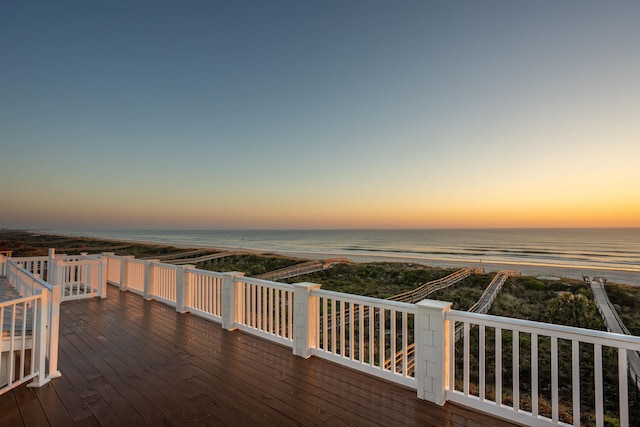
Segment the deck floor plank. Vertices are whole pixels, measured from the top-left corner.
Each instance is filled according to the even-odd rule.
[[[102,376],[95,380],[108,381],[113,388],[113,392],[118,394],[115,396],[108,396],[109,399],[125,399],[127,403],[125,406],[132,406],[144,419],[146,424],[153,425],[175,426],[159,407],[136,389],[123,375],[106,362],[104,355],[111,357],[109,353],[105,351],[99,352],[90,347],[80,338],[74,334],[71,336],[66,336],[81,353],[88,357],[93,365]],[[103,396],[107,397],[101,389],[101,386],[97,386],[97,388]],[[136,418],[137,414],[132,417],[125,417],[128,421],[132,418]],[[125,408],[120,411],[130,411],[130,408]],[[91,339],[91,335],[84,338]],[[119,405],[111,405],[118,408]],[[75,340],[71,339],[75,336]]]
[[[22,415],[23,421],[26,426],[46,426],[48,422],[46,415],[42,407],[38,401],[32,397],[30,389],[26,387],[19,387],[15,393],[17,403],[20,408],[20,412]]]
[[[291,349],[241,332],[223,330],[220,325],[192,315],[177,313],[170,307],[109,286],[107,298],[64,302],[61,308],[60,337],[60,369],[63,375],[41,389],[18,389],[0,396],[0,425],[20,425],[33,420],[49,425],[132,425],[187,426],[191,425],[232,426],[250,425],[263,426],[346,426],[445,425],[454,427],[471,426],[507,426],[513,424],[452,404],[442,407],[417,399],[415,391],[317,358],[303,359],[293,355]],[[22,415],[21,408],[33,408],[32,420]]]
[[[34,394],[34,401],[38,402],[46,415],[49,425],[56,427],[65,427],[73,424],[73,421],[70,415],[59,396],[54,388],[52,383],[49,383],[44,386],[39,388],[24,388]]]
[[[160,376],[169,377],[174,377],[172,367],[182,368],[174,363],[167,363],[168,358],[164,355],[160,357],[155,357],[156,362],[151,364],[134,362],[126,367],[121,365],[123,369],[127,369],[131,378],[139,379],[138,384],[146,394],[154,394],[161,390],[170,390],[166,403],[171,406],[171,398],[178,394],[192,400],[203,393],[187,384],[162,382]],[[127,353],[120,357],[117,352],[111,352],[106,360],[114,361],[122,359],[139,361],[150,360],[152,352],[157,353],[157,347],[149,342],[140,342],[145,338],[140,336],[140,340],[121,340],[120,347],[127,349]],[[203,406],[193,403],[191,411],[174,414],[174,418],[179,419],[182,423],[189,422],[198,422],[210,416],[206,413],[202,414]],[[99,348],[99,343],[93,341],[92,346],[97,353],[106,351]],[[95,339],[91,336],[86,335],[82,339],[88,343]],[[155,389],[148,388],[152,384],[158,385]],[[157,370],[153,365],[162,365]],[[141,375],[134,375],[135,370]],[[274,426],[280,423],[274,421]],[[152,374],[146,379],[148,373]],[[127,388],[132,386],[128,383]],[[218,415],[213,418],[221,417]]]
[[[0,425],[5,426],[22,426],[24,425],[21,412],[17,400],[16,395],[19,391],[15,391],[6,393],[0,396]]]

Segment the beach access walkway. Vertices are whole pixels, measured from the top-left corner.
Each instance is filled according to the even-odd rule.
[[[628,335],[632,335],[622,321],[610,300],[606,292],[604,285],[600,280],[588,278],[594,297],[596,304],[609,332],[611,332]],[[640,388],[640,355],[636,352],[629,352],[627,357],[629,364],[629,369],[632,377],[638,388]]]

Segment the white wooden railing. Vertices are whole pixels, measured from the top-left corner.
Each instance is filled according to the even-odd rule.
[[[461,351],[457,352],[457,346],[450,346],[450,369],[447,399],[530,425],[563,424],[581,426],[581,401],[585,400],[585,385],[581,383],[581,370],[592,367],[595,377],[592,391],[595,398],[596,425],[604,425],[604,401],[610,401],[615,393],[604,395],[609,387],[604,387],[603,349],[609,349],[617,353],[617,388],[620,425],[629,425],[627,351],[637,351],[640,347],[640,337],[622,335],[599,331],[450,310],[445,318],[452,323],[461,321],[464,326],[464,337]],[[550,394],[543,397],[540,382],[541,377],[540,356],[544,352],[550,356]],[[559,372],[571,372],[571,384],[559,383]],[[471,351],[471,339],[476,340],[475,353]],[[511,370],[511,378],[504,378],[501,374]],[[489,352],[493,355],[493,366],[489,366]],[[502,363],[508,358],[512,360],[511,367]],[[560,393],[561,389],[571,388],[571,393]],[[523,372],[530,372],[530,376],[520,377]],[[541,409],[551,406],[550,412]],[[492,375],[486,374],[490,368]],[[460,372],[455,372],[460,365]]]
[[[0,322],[2,335],[0,341],[0,395],[30,380],[37,378],[36,382],[42,385],[46,380],[44,352],[46,344],[46,337],[45,333],[46,327],[42,310],[46,302],[46,296],[41,294],[31,296],[0,303]]]
[[[147,281],[147,285],[151,283],[150,276],[145,270],[150,268],[151,263],[146,261],[131,259],[130,260],[124,259],[125,265],[123,270],[125,275],[125,282],[126,289],[143,296],[145,295],[145,275],[149,278]],[[150,292],[148,290],[147,296]]]
[[[317,356],[416,389],[418,397],[442,405],[449,400],[504,418],[529,425],[579,425],[584,405],[590,406],[596,417],[596,425],[603,425],[605,395],[603,378],[611,364],[604,363],[602,355],[611,349],[618,353],[617,372],[619,402],[618,420],[622,426],[629,426],[626,352],[640,350],[640,337],[636,337],[452,310],[451,303],[427,300],[412,304],[326,291],[311,283],[286,284],[244,277],[242,273],[219,273],[196,269],[191,266],[171,266],[157,261],[103,254],[107,261],[109,282],[123,290],[130,290],[151,299],[157,299],[175,307],[179,312],[189,312],[220,323],[227,330],[238,329],[291,347],[294,354],[303,357]],[[586,368],[585,353],[594,355],[590,361],[595,377],[594,403],[581,401],[580,371]],[[558,371],[565,366],[570,366],[572,381],[570,394],[560,388]],[[539,378],[542,360],[550,362],[550,378],[541,383]],[[463,338],[456,347],[455,340],[456,323],[462,323]],[[522,373],[530,371],[530,377],[526,382]],[[507,380],[503,372],[511,372]],[[511,360],[509,367],[502,363]]]
[[[409,365],[410,352],[414,345],[414,332],[413,327],[416,308],[414,304],[395,302],[373,298],[315,289],[311,293],[315,300],[317,312],[315,330],[315,341],[312,354],[377,376],[410,386],[416,387],[414,374]]]
[[[106,297],[107,271],[107,260],[100,255],[96,256],[89,256],[85,253],[78,255],[55,254],[55,250],[50,249],[47,257],[24,257],[10,258],[21,267],[32,274],[51,284],[62,288],[62,301],[96,297]]]
[[[5,270],[7,282],[14,287],[22,297],[0,303],[0,319],[2,335],[0,342],[1,346],[0,369],[0,394],[33,379],[29,386],[38,387],[61,375],[57,368],[58,360],[59,310],[61,296],[59,290],[25,269],[18,263],[9,258],[5,262]]]
[[[233,285],[237,297],[235,318],[236,328],[288,346],[292,346],[293,340],[294,286],[292,285],[244,277],[236,275]]]
[[[220,273],[203,270],[193,269],[186,270],[186,282],[188,285],[188,290],[186,294],[184,306],[182,311],[188,311],[194,314],[220,323],[222,319],[222,283],[224,275]]]
[[[106,260],[98,259],[89,259],[85,258],[80,260],[57,260],[52,265],[54,273],[54,278],[53,282],[56,286],[60,285],[62,289],[62,301],[81,299],[96,297],[106,297]]]
[[[24,269],[32,274],[36,274],[45,281],[47,281],[48,263],[50,257],[44,256],[38,257],[29,257],[11,258],[15,261]]]

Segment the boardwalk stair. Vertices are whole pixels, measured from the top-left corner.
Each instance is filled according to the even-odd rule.
[[[468,311],[476,313],[485,314],[488,312],[496,298],[502,287],[509,277],[515,277],[520,276],[520,272],[513,270],[501,270],[496,275],[489,285],[487,287],[480,298]],[[463,334],[463,324],[458,324],[455,329],[455,340],[458,341]]]
[[[414,303],[426,298],[433,293],[451,286],[469,276],[472,274],[484,274],[484,269],[480,267],[475,267],[473,268],[464,268],[453,273],[443,278],[431,281],[424,284],[413,290],[398,294],[388,298],[388,299],[401,302]]]
[[[520,276],[520,272],[511,270],[503,270],[498,272],[490,284],[489,284],[480,298],[468,311],[477,313],[486,314],[506,281],[509,277]],[[412,373],[415,368],[414,354],[415,348],[415,344],[411,344],[407,349],[408,368]],[[455,340],[458,341],[463,334],[464,324],[458,324],[455,329]],[[400,365],[403,355],[402,351],[395,354],[396,362],[396,366]],[[442,279],[443,281],[459,273],[463,275],[464,270],[472,270],[472,269],[464,269]],[[484,269],[473,269],[475,270],[463,277],[466,277],[473,273],[483,273]],[[426,296],[438,290],[443,289],[448,286],[442,286],[438,283],[439,288],[426,294]],[[397,297],[406,298],[402,295],[409,294],[413,291],[404,294],[400,294],[388,299],[393,299]],[[429,290],[428,285],[434,282],[430,282],[422,287],[416,289],[415,292],[424,287]],[[407,298],[399,301],[414,303],[414,301]],[[391,365],[391,360],[388,360],[385,365],[388,369]]]

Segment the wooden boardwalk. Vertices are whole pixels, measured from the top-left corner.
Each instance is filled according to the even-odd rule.
[[[632,335],[624,324],[610,300],[602,283],[589,279],[589,283],[594,296],[595,301],[599,311],[606,325],[608,331],[621,334]],[[640,388],[640,354],[637,352],[628,352],[628,361],[630,370],[630,374],[637,387]]]
[[[494,418],[450,403],[442,407],[417,399],[415,391],[316,358],[304,359],[292,355],[292,350],[243,333],[223,330],[219,325],[188,314],[178,314],[172,308],[108,286],[108,298],[65,302],[61,308],[60,339],[60,366],[63,376],[38,389],[23,386],[0,396],[0,426],[92,425],[115,426],[125,425],[178,426],[201,425],[224,426],[362,425],[481,426],[512,425]]]

